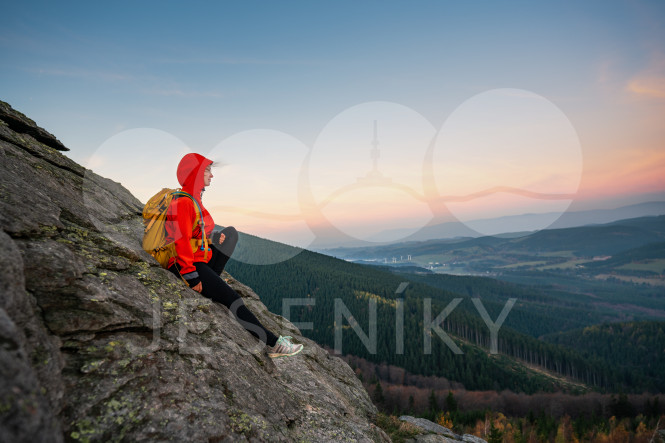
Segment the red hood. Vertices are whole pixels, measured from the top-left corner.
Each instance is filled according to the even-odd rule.
[[[187,192],[198,200],[200,199],[201,193],[204,186],[204,172],[206,167],[214,162],[199,154],[193,153],[185,155],[181,160],[177,169],[177,177],[183,191]]]

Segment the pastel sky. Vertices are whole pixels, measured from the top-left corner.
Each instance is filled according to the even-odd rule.
[[[361,240],[372,240],[380,232],[413,233],[425,225],[454,220],[464,221],[525,213],[608,208],[650,200],[665,200],[665,2],[661,1],[278,1],[240,1],[40,2],[30,0],[4,3],[0,20],[0,97],[57,136],[71,151],[66,155],[98,173],[124,184],[143,202],[163,186],[177,186],[174,169],[183,153],[198,152],[220,162],[204,200],[217,223],[303,247],[313,243],[328,229]]]

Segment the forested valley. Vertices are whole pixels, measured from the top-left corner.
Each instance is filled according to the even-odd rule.
[[[242,234],[240,246],[226,269],[235,278],[253,287],[271,311],[281,313],[295,323],[304,335],[346,358],[389,421],[391,414],[413,413],[486,438],[500,431],[504,441],[553,441],[558,434],[567,436],[565,440],[608,441],[624,432],[637,442],[658,427],[664,404],[665,374],[665,322],[646,320],[616,322],[611,305],[596,310],[579,295],[562,287],[524,284],[488,278],[426,274],[357,264]],[[457,410],[445,409],[449,393],[457,400]],[[646,299],[658,296],[642,289]]]

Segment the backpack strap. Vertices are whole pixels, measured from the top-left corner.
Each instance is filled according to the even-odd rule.
[[[198,225],[200,226],[202,237],[200,249],[204,252],[204,259],[207,260],[208,256],[208,242],[205,230],[205,223],[203,219],[202,212],[198,203],[190,194],[184,191],[180,190],[175,190],[172,194],[175,198],[184,196],[189,198],[193,202],[195,206],[197,211],[197,215]]]

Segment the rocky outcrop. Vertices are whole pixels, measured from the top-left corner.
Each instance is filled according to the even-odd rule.
[[[386,435],[372,423],[376,411],[364,389],[348,365],[305,338],[288,320],[269,312],[252,290],[229,276],[225,276],[265,326],[306,345],[298,357],[271,360],[263,347],[234,320],[229,310],[188,289],[141,249],[141,203],[119,184],[96,175],[61,154],[62,144],[26,117],[0,101],[0,361],[0,441],[243,441],[387,441]]]
[[[411,441],[415,443],[453,443],[458,442],[481,443],[486,443],[486,441],[470,434],[458,435],[447,428],[423,418],[417,418],[410,416],[401,416],[399,419],[412,425],[423,432],[423,434],[415,436]]]

